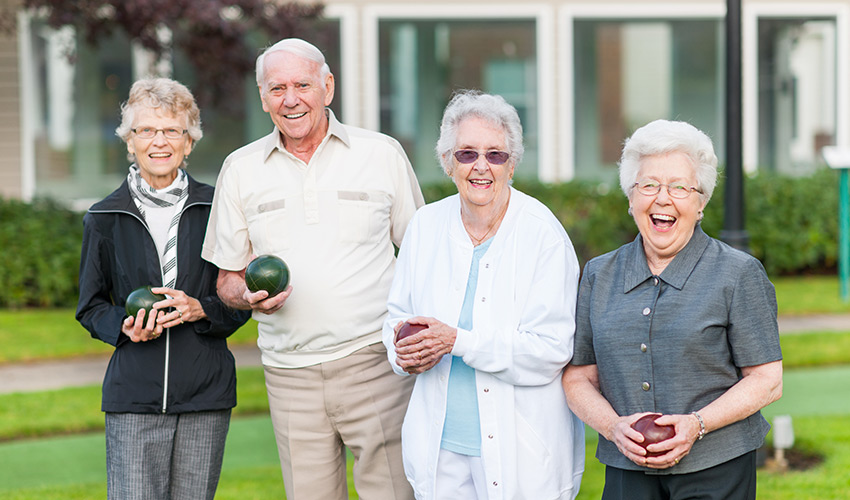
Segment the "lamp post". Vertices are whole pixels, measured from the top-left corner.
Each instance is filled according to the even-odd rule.
[[[726,37],[726,176],[724,207],[724,223],[720,235],[721,239],[732,247],[749,252],[749,238],[745,227],[743,187],[742,118],[742,62],[741,31],[741,0],[726,0],[727,8],[725,21]]]

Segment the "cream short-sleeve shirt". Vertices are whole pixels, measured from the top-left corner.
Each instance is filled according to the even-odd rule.
[[[386,135],[340,124],[329,110],[329,132],[307,164],[285,150],[278,130],[232,153],[225,161],[216,184],[216,191],[201,257],[226,270],[243,270],[254,255],[273,254],[283,259],[290,269],[293,291],[283,308],[271,315],[253,314],[259,325],[259,345],[265,365],[286,368],[302,367],[340,358],[381,339],[380,331],[386,312],[386,302],[395,267],[394,244],[399,247],[411,215],[424,203],[413,169],[398,142]]]

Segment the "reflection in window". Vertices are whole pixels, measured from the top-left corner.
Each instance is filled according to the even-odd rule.
[[[614,182],[617,174],[616,165],[624,140],[637,128],[652,120],[661,118],[687,121],[704,131],[713,139],[719,156],[723,155],[722,112],[724,103],[722,22],[715,20],[642,20],[638,21],[576,20],[574,33],[576,177]]]
[[[790,174],[807,174],[822,163],[820,153],[822,146],[834,144],[836,120],[836,30],[834,20],[784,19],[760,19],[758,25],[759,69],[758,75],[759,167]]]
[[[33,21],[31,32],[36,80],[33,90],[36,109],[32,111],[35,147],[36,196],[64,199],[73,198],[97,198],[113,189],[126,173],[126,147],[113,133],[119,122],[119,105],[126,98],[131,84],[130,43],[121,35],[114,35],[96,48],[92,48],[79,39],[72,28],[53,30],[40,21]],[[75,54],[70,60],[68,54]]]
[[[452,94],[456,89],[471,88],[501,95],[518,110],[523,126],[526,151],[523,163],[517,167],[516,176],[537,178],[538,130],[535,21],[503,21],[490,19],[485,21],[471,20],[442,21],[428,20],[384,20],[379,23],[380,50],[380,129],[401,142],[417,172],[420,182],[425,183],[445,179],[434,154],[442,113]]]
[[[35,195],[69,202],[84,200],[77,207],[88,207],[87,203],[102,198],[117,187],[127,175],[128,162],[126,145],[114,132],[120,121],[120,105],[127,100],[130,88],[137,74],[145,70],[134,65],[133,46],[125,36],[118,32],[94,47],[81,40],[71,28],[53,30],[42,20],[32,18],[30,34],[35,77],[32,115],[36,179]],[[199,181],[214,184],[223,161],[230,152],[271,132],[273,124],[262,108],[253,72],[245,76],[243,93],[231,97],[236,101],[229,106],[201,105],[201,117],[204,136],[189,157],[189,172]],[[341,79],[339,37],[339,20],[327,20],[310,36],[303,36],[323,50],[338,85]],[[171,77],[192,88],[204,82],[197,82],[191,65],[183,54],[177,52],[171,56]],[[255,36],[248,43],[255,52],[277,41]],[[341,120],[342,93],[337,90],[331,107]]]

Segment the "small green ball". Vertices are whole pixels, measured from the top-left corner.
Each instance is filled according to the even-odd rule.
[[[273,255],[261,255],[248,264],[245,273],[245,278],[246,284],[249,290],[254,293],[260,290],[265,290],[269,293],[269,297],[273,297],[286,289],[289,284],[290,278],[290,272],[288,267],[283,260]]]
[[[167,299],[166,295],[156,294],[151,291],[151,286],[145,286],[136,289],[128,295],[125,305],[125,308],[128,315],[135,317],[140,309],[144,309],[148,311],[152,308],[154,303]]]

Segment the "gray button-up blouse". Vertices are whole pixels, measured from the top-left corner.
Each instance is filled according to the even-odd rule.
[[[649,411],[667,414],[685,414],[699,410],[720,396],[741,379],[740,367],[759,365],[781,359],[774,288],[758,260],[708,236],[697,226],[691,239],[659,276],[653,276],[646,262],[641,236],[619,249],[596,258],[586,264],[580,284],[577,308],[574,365],[597,364],[601,392],[620,416]],[[760,447],[770,426],[758,411],[748,418],[707,434],[676,467],[660,471],[640,467],[621,454],[613,443],[600,436],[596,457],[604,464],[618,468],[668,474],[693,472],[717,465]]]

